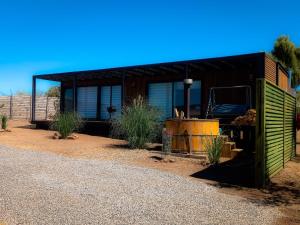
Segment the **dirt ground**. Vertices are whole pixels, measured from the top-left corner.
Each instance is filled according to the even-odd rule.
[[[32,129],[32,126],[26,121],[9,121],[9,128],[13,132],[0,132],[0,144],[26,150],[45,151],[70,157],[86,158],[104,160],[116,160],[123,163],[162,170],[184,176],[193,177],[191,176],[206,168],[205,161],[198,159],[192,159],[169,156],[167,162],[158,159],[162,156],[159,152],[144,150],[128,150],[124,141],[90,135],[78,134],[79,138],[76,140],[56,140],[52,139],[54,131]],[[212,185],[218,187],[221,191],[229,194],[242,196],[248,200],[260,204],[268,204],[275,207],[279,207],[284,215],[278,223],[280,225],[289,224],[293,225],[300,224],[300,144],[297,147],[297,157],[292,161],[286,164],[285,169],[273,178],[271,183],[267,189],[260,190],[232,185],[228,185],[204,179],[192,178]],[[300,141],[300,132],[298,139]]]

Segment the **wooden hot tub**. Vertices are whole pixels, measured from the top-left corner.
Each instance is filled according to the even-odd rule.
[[[193,153],[199,153],[205,151],[204,146],[204,141],[207,136],[214,135],[219,135],[219,120],[215,119],[171,119],[165,121],[166,129],[167,133],[173,135],[172,142],[172,150],[176,152]]]

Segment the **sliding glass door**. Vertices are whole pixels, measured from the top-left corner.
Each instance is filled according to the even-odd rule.
[[[183,82],[168,82],[166,83],[150,83],[148,87],[148,100],[150,105],[158,108],[161,114],[161,120],[172,117],[174,109],[175,107],[179,111],[184,111],[184,86]],[[193,117],[199,117],[201,109],[201,81],[194,81],[191,87],[190,92],[190,115]]]
[[[77,111],[80,116],[85,119],[96,119],[97,117],[97,92],[98,88],[96,87],[81,87],[77,88]]]
[[[121,115],[122,103],[122,89],[121,85],[115,85],[113,86],[102,86],[101,89],[101,99],[100,116],[102,120],[106,120],[114,118],[116,118]]]

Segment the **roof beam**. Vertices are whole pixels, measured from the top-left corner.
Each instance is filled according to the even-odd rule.
[[[202,62],[203,64],[218,70],[220,70],[222,69],[218,66],[208,62]]]
[[[150,76],[155,75],[153,72],[148,71],[145,69],[135,68],[134,70],[139,72],[144,73],[148,75],[152,75]]]
[[[180,73],[180,71],[176,70],[176,69],[164,66],[162,66],[158,67],[169,72],[176,73]]]
[[[236,67],[232,64],[228,62],[224,61],[220,61],[220,63],[221,63],[231,68],[231,69],[235,69]]]
[[[204,68],[196,64],[192,63],[188,65],[191,66],[189,67],[202,71],[206,70]]]

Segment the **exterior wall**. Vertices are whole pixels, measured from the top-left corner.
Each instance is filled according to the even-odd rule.
[[[189,77],[195,80],[201,80],[201,110],[199,114],[202,118],[204,117],[207,109],[209,97],[209,91],[212,86],[228,86],[249,85],[252,89],[252,105],[255,106],[255,79],[264,77],[263,73],[264,71],[264,55],[262,54],[247,60],[247,63],[243,64],[240,63],[235,66],[234,61],[231,62],[233,66],[211,67],[213,66],[206,65],[201,69],[189,68]],[[166,71],[162,73],[150,75],[125,77],[124,84],[125,84],[123,94],[123,101],[125,104],[130,102],[139,95],[141,95],[146,98],[148,93],[148,84],[155,82],[167,82],[182,81],[186,76],[184,68],[181,73],[168,72]],[[104,78],[106,79],[82,80],[77,80],[77,87],[84,86],[97,86],[122,84],[122,78]],[[228,91],[225,96],[221,96],[220,101],[235,102],[241,102],[245,101],[242,97],[242,95],[232,91]],[[72,82],[62,83],[62,91],[67,88],[72,88]]]
[[[272,83],[267,81],[264,79],[259,79],[257,82],[257,94],[258,98],[256,119],[256,165],[256,180],[257,186],[264,186],[272,176],[276,175],[285,165],[288,161],[295,157],[296,143],[296,128],[295,124],[296,108],[296,98]]]
[[[0,109],[0,114],[4,114],[8,116],[12,119],[30,119],[31,117],[31,113],[32,105],[31,96],[0,96],[0,105],[4,104],[4,107]],[[59,99],[57,98],[48,98],[44,96],[37,96],[36,99],[36,119],[38,120],[42,120],[49,119],[55,114],[58,109],[59,111]]]
[[[284,90],[287,91],[289,90],[289,85],[288,76],[284,73],[282,69],[279,69],[278,72],[278,86]]]
[[[273,60],[270,56],[266,55],[265,60],[265,79],[269,81],[276,85],[277,85],[281,88],[286,91],[290,90],[288,78],[288,75],[284,69],[278,63]]]
[[[277,68],[276,62],[268,56],[266,54],[265,61],[265,76],[266,80],[267,80],[275,84],[277,83],[277,76],[276,78],[277,71],[276,66]]]

